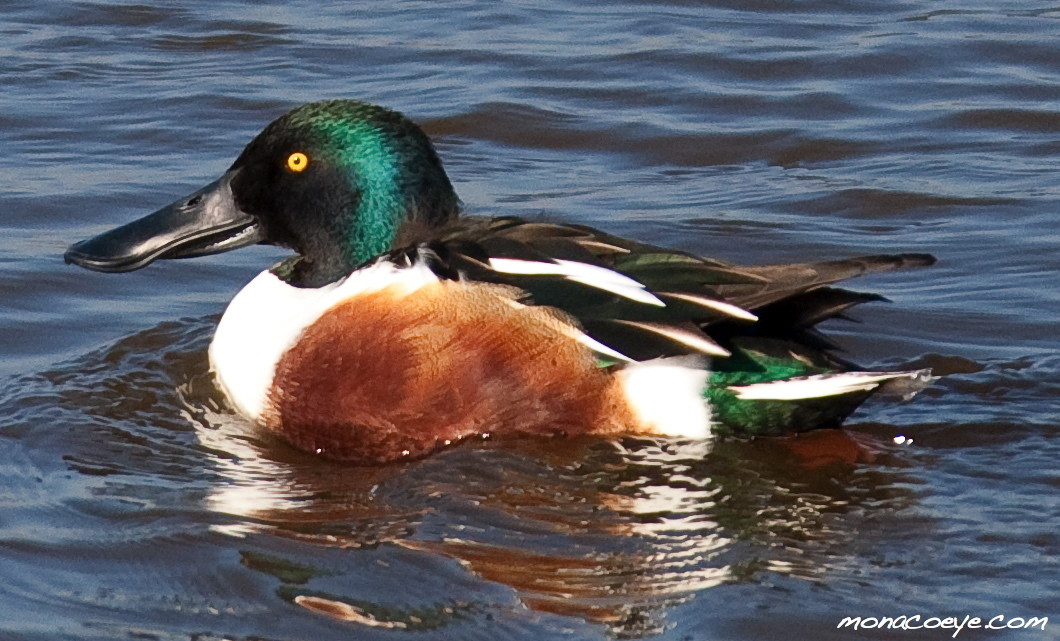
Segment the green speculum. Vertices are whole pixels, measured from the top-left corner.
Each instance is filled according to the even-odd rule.
[[[728,387],[768,382],[837,371],[823,362],[807,362],[791,355],[778,356],[755,350],[736,348],[730,358],[716,360],[704,396],[710,404],[715,422],[714,433],[720,436],[777,436],[826,427],[837,427],[867,396],[869,392],[796,400],[742,400]]]

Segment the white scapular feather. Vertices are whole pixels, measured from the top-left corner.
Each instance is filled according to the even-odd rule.
[[[595,353],[622,361],[631,363],[636,361],[620,352],[600,342],[574,327],[570,325],[570,336],[587,347]]]
[[[612,322],[631,326],[655,333],[709,355],[713,356],[726,357],[732,355],[729,351],[711,340],[698,336],[692,332],[666,325],[654,323],[622,320],[616,320]]]
[[[574,261],[560,260],[549,262],[490,257],[489,265],[491,269],[503,273],[527,275],[548,275],[561,276],[569,280],[609,292],[634,301],[665,308],[665,303],[649,291],[639,282],[615,271],[602,267]]]
[[[675,298],[696,304],[742,320],[753,321],[757,321],[758,317],[754,314],[738,306],[726,302],[691,294],[675,292],[662,292],[663,295]]]
[[[620,361],[629,362],[633,362],[635,360],[600,342],[586,334],[577,327],[566,323],[562,323],[559,328],[570,338],[584,345],[594,352]],[[503,299],[508,305],[517,309],[526,307],[525,305],[515,300]]]

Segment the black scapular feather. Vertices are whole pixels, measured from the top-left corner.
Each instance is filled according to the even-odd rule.
[[[855,292],[829,286],[840,281],[870,273],[928,266],[936,259],[926,254],[875,255],[801,264],[741,266],[614,236],[584,225],[527,221],[516,217],[484,218],[464,217],[444,227],[424,230],[422,240],[415,228],[398,235],[403,246],[382,258],[409,260],[416,255],[442,278],[481,281],[509,285],[525,292],[524,303],[556,307],[574,318],[591,337],[636,361],[711,350],[714,357],[724,353],[710,347],[732,346],[743,338],[783,339],[815,352],[820,359],[839,348],[815,327],[825,320],[843,316],[852,307],[866,302],[887,300],[879,295]],[[492,268],[489,260],[499,258],[555,264],[559,261],[571,261],[613,270],[640,283],[665,305],[648,304],[559,274],[512,274]]]

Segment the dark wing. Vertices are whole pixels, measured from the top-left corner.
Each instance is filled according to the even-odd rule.
[[[388,255],[389,260],[423,258],[442,278],[458,278],[510,285],[527,292],[527,303],[556,307],[573,316],[593,339],[634,360],[701,352],[713,356],[728,356],[731,337],[744,335],[777,337],[798,341],[810,347],[830,349],[834,346],[812,328],[819,322],[840,315],[852,305],[881,297],[827,287],[832,283],[860,274],[933,264],[934,258],[921,254],[867,257],[810,264],[745,267],[613,236],[587,226],[526,221],[517,217],[486,219],[466,218],[444,229],[404,230],[402,248]]]
[[[908,254],[865,256],[847,259],[803,264],[775,265],[744,267],[743,271],[759,276],[769,284],[763,288],[729,287],[718,293],[729,298],[736,304],[752,308],[756,308],[789,298],[812,289],[866,274],[929,266],[937,260],[929,254],[907,253]]]

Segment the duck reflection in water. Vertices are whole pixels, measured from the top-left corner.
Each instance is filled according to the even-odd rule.
[[[652,635],[664,630],[667,611],[706,589],[724,584],[753,581],[765,571],[819,581],[837,561],[830,541],[850,538],[841,531],[858,527],[843,516],[862,503],[904,502],[907,498],[894,488],[892,467],[867,472],[861,463],[888,456],[886,446],[862,434],[830,429],[797,437],[716,444],[709,453],[702,442],[661,439],[595,439],[485,441],[401,466],[355,467],[319,461],[270,440],[247,439],[245,425],[219,412],[198,433],[205,445],[237,454],[215,461],[226,481],[211,489],[208,506],[230,519],[215,529],[246,540],[242,563],[279,579],[278,596],[315,613],[355,625],[412,630],[442,628],[504,607],[605,625],[612,634],[626,638]],[[425,586],[396,594],[383,591],[361,563],[392,576],[416,576]],[[325,561],[335,553],[349,554],[356,549],[370,558],[345,571]],[[284,538],[289,544],[263,552],[262,536]],[[484,587],[505,586],[508,595]],[[428,602],[408,603],[426,593]]]

